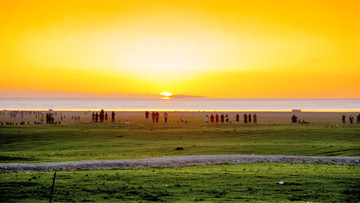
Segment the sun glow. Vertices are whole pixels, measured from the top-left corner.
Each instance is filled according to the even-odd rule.
[[[167,92],[163,92],[159,94],[166,97],[170,97],[174,94]]]
[[[172,93],[166,92],[162,92],[159,94],[163,97],[160,99],[164,100],[168,100],[172,98],[171,97],[174,95]]]
[[[325,0],[311,1],[301,0],[287,1],[279,0],[237,1],[204,0],[190,1],[143,0],[131,1],[126,0],[92,1],[81,0],[75,1],[18,0],[14,1],[2,1],[0,8],[0,59],[0,68],[2,76],[0,83],[0,90],[31,90],[49,92],[61,92],[117,96],[117,94],[128,97],[160,98],[158,93],[166,89],[176,92],[175,96],[160,95],[165,98],[179,98],[178,95],[193,96],[202,96],[212,98],[360,98],[360,86],[355,84],[360,74],[359,47],[360,26],[359,1],[331,1]],[[51,78],[51,85],[43,85]]]

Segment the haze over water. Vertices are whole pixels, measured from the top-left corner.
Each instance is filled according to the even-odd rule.
[[[197,111],[211,110],[220,111],[230,111],[253,110],[262,111],[260,110],[281,111],[286,111],[294,109],[309,110],[307,111],[316,110],[324,111],[326,110],[333,111],[360,110],[360,99],[173,99],[169,100],[153,99],[120,99],[116,98],[110,99],[100,99],[78,98],[74,99],[66,98],[61,99],[47,98],[41,98],[37,99],[29,98],[20,99],[0,99],[0,110],[34,110],[38,109],[71,110],[89,110],[96,109],[119,110],[174,110]]]

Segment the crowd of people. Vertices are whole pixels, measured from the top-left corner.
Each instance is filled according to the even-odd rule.
[[[230,119],[229,114],[220,114],[222,115],[216,114],[211,114],[210,117],[207,113],[205,117],[205,122],[207,123],[211,122],[212,123],[229,123],[230,121]],[[154,123],[159,123],[160,114],[159,113],[154,111],[151,113],[148,111],[146,111],[145,114],[145,122],[149,123],[149,120],[151,114],[153,124]],[[245,114],[243,115],[244,119],[244,123],[252,123],[256,124],[257,122],[257,116],[256,114],[250,115],[252,114]],[[166,112],[164,112],[164,122],[167,123],[169,114]],[[185,120],[185,116],[183,115],[181,115],[180,120],[181,123],[187,123],[187,120]],[[240,116],[238,113],[235,117],[235,120],[238,124],[240,121]]]
[[[211,124],[212,123],[228,123],[230,122],[230,118],[228,114],[221,114],[219,117],[219,114],[211,114],[209,118],[208,113],[205,117],[205,122],[208,123],[210,119]],[[243,117],[243,121],[245,124],[250,123],[258,124],[257,123],[257,116],[256,114],[250,115],[252,114],[244,114]],[[235,120],[236,123],[240,123],[240,115],[236,113]]]
[[[92,115],[92,122],[102,122],[100,123],[107,121],[109,119],[108,114],[109,113],[105,112],[102,108],[101,110],[98,114],[98,112],[93,112]],[[112,111],[111,116],[111,122],[115,122],[115,118],[116,114],[114,111]]]
[[[310,123],[304,120],[301,121],[295,114],[291,117],[291,123],[307,124],[308,124]]]
[[[60,124],[65,122],[66,116],[59,112],[60,113],[48,110],[50,111],[46,113],[39,111],[1,111],[0,114],[2,116],[8,115],[10,117],[10,121],[0,121],[0,125],[28,125],[32,124],[37,125],[50,124],[48,125],[56,124]],[[258,117],[256,113],[252,114],[247,114],[245,113],[242,115],[238,113],[233,117],[234,121],[228,113],[214,113],[212,114],[205,114],[205,123],[238,123],[242,122],[245,124],[257,124],[258,120]],[[111,117],[111,122],[115,122],[116,113],[113,111],[110,113],[104,111],[102,108],[100,112],[90,112],[91,116],[92,122],[96,123],[98,122],[102,123],[108,121]],[[151,122],[148,120],[152,119],[152,123],[160,123],[160,117],[164,118],[164,123],[168,123],[169,112],[165,112],[160,116],[160,113],[155,111],[151,112],[147,111],[145,113],[145,122],[147,123]],[[355,118],[350,114],[347,119],[346,115],[342,115],[341,120],[342,123],[346,123],[347,121],[351,124],[356,123],[360,124],[360,113]],[[304,120],[300,120],[294,113],[291,118],[291,123],[309,124],[310,123]],[[184,114],[181,114],[180,119],[176,122],[189,123],[185,118]],[[70,114],[70,118],[76,122],[80,122],[80,116],[71,116]],[[123,123],[130,123],[127,119],[127,121]],[[87,112],[84,113],[86,116]]]
[[[349,117],[349,123],[352,124],[354,123],[354,118],[351,114]],[[358,114],[356,118],[356,121],[359,125],[360,123],[360,114]],[[346,116],[344,115],[342,115],[342,120],[341,118],[342,122],[342,123],[346,123]]]
[[[152,118],[152,122],[154,123],[158,123],[159,121],[160,116],[159,112],[157,112],[153,111],[151,114]],[[145,120],[148,124],[149,120],[150,112],[148,111],[146,111],[145,114]],[[167,123],[168,117],[168,113],[166,112],[164,112],[164,122]]]
[[[38,111],[7,111],[5,110],[0,112],[0,116],[4,116],[9,115],[10,119],[10,121],[2,122],[0,120],[0,125],[31,125],[29,124],[38,125],[42,125],[47,124],[51,125],[55,124],[61,124],[64,119],[65,121],[66,117],[66,116],[61,113],[55,112],[51,109],[50,108],[48,112]],[[72,116],[72,120],[73,119],[77,121],[80,120],[80,116]]]

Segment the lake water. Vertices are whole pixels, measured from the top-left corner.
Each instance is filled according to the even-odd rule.
[[[360,110],[360,99],[172,99],[168,100],[154,99],[92,99],[85,98],[67,99],[48,99],[41,98],[37,99],[0,99],[0,110],[32,110],[43,109],[66,110],[93,110],[97,109],[116,110],[181,110],[192,111],[215,110],[220,111],[224,110],[228,111],[247,110],[256,110],[285,111],[294,109],[309,110],[324,110],[343,111],[349,110],[356,111]]]

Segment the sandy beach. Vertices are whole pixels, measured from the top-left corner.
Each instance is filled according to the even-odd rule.
[[[239,111],[235,112],[205,111],[168,111],[169,117],[168,122],[179,122],[182,115],[184,115],[186,121],[190,123],[193,122],[205,122],[205,115],[218,114],[229,114],[230,122],[235,122],[236,113],[240,115],[240,123],[243,123],[243,114],[252,114],[256,113],[258,118],[258,123],[291,123],[291,116],[295,115],[302,121],[304,120],[310,123],[341,123],[342,114],[346,116],[346,122],[349,123],[349,117],[351,114],[354,118],[354,123],[356,123],[356,118],[360,112],[318,112],[286,111],[277,112],[273,111]],[[91,116],[93,112],[101,112],[100,111],[60,110],[55,110],[51,111],[47,110],[24,110],[20,111],[6,110],[2,110],[0,113],[0,121],[5,123],[7,122],[11,122],[15,124],[23,121],[26,123],[34,124],[34,122],[40,122],[40,114],[52,113],[56,121],[62,124],[77,123],[86,123],[91,122]],[[116,114],[116,122],[124,123],[124,122],[129,121],[130,123],[145,122],[145,118],[144,111],[114,111]],[[159,122],[164,123],[164,111],[159,111],[160,117]],[[111,111],[104,110],[108,113],[109,119],[104,122],[111,122]],[[80,117],[80,119],[76,119],[76,117]]]

